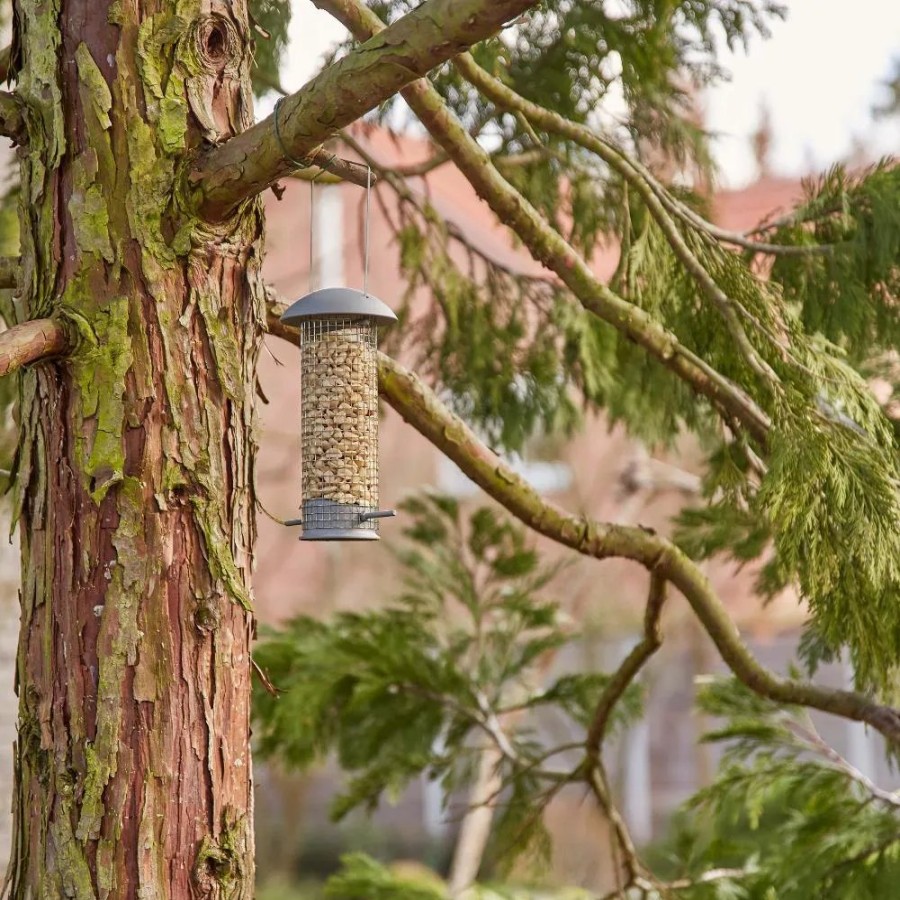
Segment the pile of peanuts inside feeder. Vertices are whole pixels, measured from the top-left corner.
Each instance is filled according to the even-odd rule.
[[[366,341],[366,330],[350,329],[325,332],[303,346],[303,494],[305,499],[324,499],[343,504],[377,508],[377,384],[375,376],[375,345]]]

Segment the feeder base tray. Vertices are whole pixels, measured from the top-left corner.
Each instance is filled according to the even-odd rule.
[[[303,532],[300,539],[306,541],[368,541],[379,540],[377,525],[370,517],[379,510],[368,506],[343,504],[321,498],[304,501],[302,506]]]
[[[381,539],[376,531],[353,528],[355,529],[310,529],[301,535],[300,540],[305,541],[376,541]]]

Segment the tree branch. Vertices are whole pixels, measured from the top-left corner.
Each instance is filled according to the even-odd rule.
[[[290,177],[316,181],[325,184],[334,184],[346,181],[365,188],[374,183],[375,174],[361,169],[358,162],[339,158],[322,147],[308,155],[307,161],[308,165],[290,173]],[[258,72],[256,76],[266,86],[285,97],[289,96],[289,92],[283,87],[277,78],[270,78]]]
[[[499,108],[520,116],[531,132],[533,141],[541,147],[541,138],[533,132],[532,125],[570,141],[594,154],[616,172],[635,190],[662,231],[674,254],[699,288],[719,310],[728,329],[749,366],[772,391],[780,386],[779,376],[755,349],[746,334],[741,319],[748,321],[764,335],[782,358],[800,368],[806,368],[792,356],[789,347],[759,321],[743,304],[726,294],[691,248],[680,230],[685,227],[713,241],[735,244],[756,253],[791,255],[810,255],[833,252],[835,245],[786,246],[751,242],[738,233],[720,229],[673,196],[639,160],[633,158],[611,141],[584,125],[574,122],[521,96],[481,67],[468,52],[454,59],[454,66],[469,82]]]
[[[356,161],[341,158],[323,148],[319,148],[309,155],[308,160],[311,166],[316,167],[320,171],[334,176],[341,181],[349,182],[364,188],[375,183],[377,176],[364,165]],[[306,172],[302,168],[299,172]]]
[[[0,376],[6,376],[26,365],[51,357],[65,353],[70,347],[69,335],[64,325],[56,319],[37,319],[13,326],[6,331],[0,333]]]
[[[613,675],[600,696],[586,740],[587,753],[590,760],[599,758],[611,715],[616,705],[644,665],[661,646],[660,617],[666,597],[666,581],[655,572],[651,570],[651,580],[644,620],[644,633],[642,639],[629,653]]]
[[[615,851],[616,846],[622,851],[626,880],[625,884],[619,885],[614,895],[624,897],[624,891],[637,884],[646,882],[645,869],[639,857],[634,841],[622,816],[613,802],[609,788],[607,775],[601,759],[598,757],[591,760],[591,764],[587,774],[587,783],[594,796],[607,818],[613,833],[613,853],[617,879],[620,879],[618,868],[618,855]]]
[[[609,820],[615,842],[622,851],[627,882],[624,886],[620,885],[618,893],[645,880],[645,872],[626,824],[613,803],[602,758],[602,746],[609,722],[616,705],[642,668],[661,645],[660,618],[666,595],[666,581],[655,570],[651,570],[650,588],[644,619],[644,635],[641,641],[634,647],[611,677],[600,697],[585,742],[586,753],[585,766],[586,781]]]
[[[880,788],[872,780],[843,757],[822,738],[811,721],[804,725],[797,721],[791,720],[785,723],[785,727],[809,750],[823,759],[841,774],[858,785],[874,800],[893,809],[900,809],[900,791],[890,791]]]
[[[751,873],[747,869],[735,868],[714,868],[706,871],[692,878],[682,878],[667,882],[653,882],[648,889],[654,892],[651,896],[670,896],[671,892],[688,890],[700,886],[723,880],[739,880],[747,877]],[[623,894],[621,889],[616,889],[604,895],[599,900],[621,900]],[[635,885],[640,885],[639,880]]]
[[[447,409],[431,389],[397,362],[379,352],[379,386],[382,397],[415,429],[461,468],[468,477],[528,527],[558,543],[598,560],[622,558],[634,561],[676,587],[684,595],[729,668],[749,689],[778,703],[800,705],[871,725],[890,742],[900,746],[900,710],[878,704],[862,694],[779,677],[759,663],[740,638],[737,628],[700,568],[673,543],[645,528],[598,522],[575,516],[547,500],[489,449],[460,418]],[[277,301],[277,293],[270,289],[267,319],[270,332],[298,345],[300,332],[280,322],[280,315],[286,307]]]
[[[441,166],[449,162],[449,158],[444,150],[437,148],[430,157],[419,163],[397,167],[392,170],[397,177],[405,178],[422,177],[435,170]]]
[[[603,559],[618,557],[634,560],[672,583],[684,595],[734,674],[752,690],[777,702],[807,706],[872,725],[889,740],[900,745],[900,711],[879,705],[860,693],[823,688],[809,683],[782,679],[759,664],[741,640],[735,626],[701,570],[673,543],[643,528],[597,522],[573,516],[542,497],[480,441],[466,424],[443,406],[435,394],[414,375],[382,354],[379,359],[380,391],[387,401],[414,427],[459,466],[463,472],[516,517],[540,533],[587,556]]]
[[[437,149],[429,158],[419,163],[396,167],[392,169],[393,173],[402,178],[423,177],[451,160],[443,149]],[[503,154],[499,153],[491,157],[494,165],[499,168],[511,168],[529,164],[538,160],[545,156],[544,149],[535,149],[516,154]]]
[[[535,258],[556,274],[587,310],[608,322],[690,385],[699,394],[708,398],[719,411],[724,410],[728,418],[739,421],[760,444],[765,444],[770,424],[769,418],[744,391],[679,342],[677,337],[645,311],[622,298],[596,277],[584,259],[494,167],[490,157],[446,106],[437,91],[425,80],[412,83],[400,92],[436,142],[447,154],[502,222],[512,229]],[[378,17],[358,0],[317,0],[317,5],[327,10],[359,39],[364,40],[385,29]]]
[[[500,260],[480,246],[473,243],[459,226],[443,217],[431,204],[427,196],[414,191],[403,177],[399,176],[396,170],[382,164],[353,136],[345,132],[341,139],[364,160],[378,176],[381,181],[391,187],[401,203],[407,203],[416,210],[425,222],[440,220],[448,236],[461,245],[470,254],[480,259],[489,267],[503,272],[513,278],[525,278],[533,282],[556,283],[551,275],[535,274],[525,274],[514,266]],[[433,288],[431,272],[423,271],[422,276]],[[401,238],[398,229],[391,223],[395,238]]]
[[[283,100],[279,112],[280,142],[276,134],[274,114],[204,156],[189,175],[189,184],[197,212],[208,220],[222,220],[241,202],[257,194],[296,167],[287,157],[303,159],[338,131],[396,94],[400,89],[463,50],[495,33],[508,21],[536,4],[537,0],[429,0],[313,78],[304,88]]]
[[[502,755],[496,747],[488,746],[482,750],[474,783],[469,794],[469,806],[461,822],[448,877],[449,894],[452,899],[462,898],[476,880],[489,839],[497,799],[505,786],[499,770]]]

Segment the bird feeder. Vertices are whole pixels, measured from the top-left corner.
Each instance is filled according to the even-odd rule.
[[[378,510],[378,430],[377,325],[396,321],[396,316],[384,303],[365,292],[341,287],[318,290],[294,302],[283,315],[280,321],[300,328],[301,372],[302,517],[297,523],[303,526],[302,540],[378,540],[378,519],[394,515],[393,511]]]

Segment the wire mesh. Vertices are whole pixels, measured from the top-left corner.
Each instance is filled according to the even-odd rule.
[[[301,323],[302,369],[301,373],[302,485],[304,536],[349,531],[378,532],[378,519],[360,520],[361,515],[378,509],[378,455],[377,333],[374,321],[357,317],[331,316],[306,320]]]

